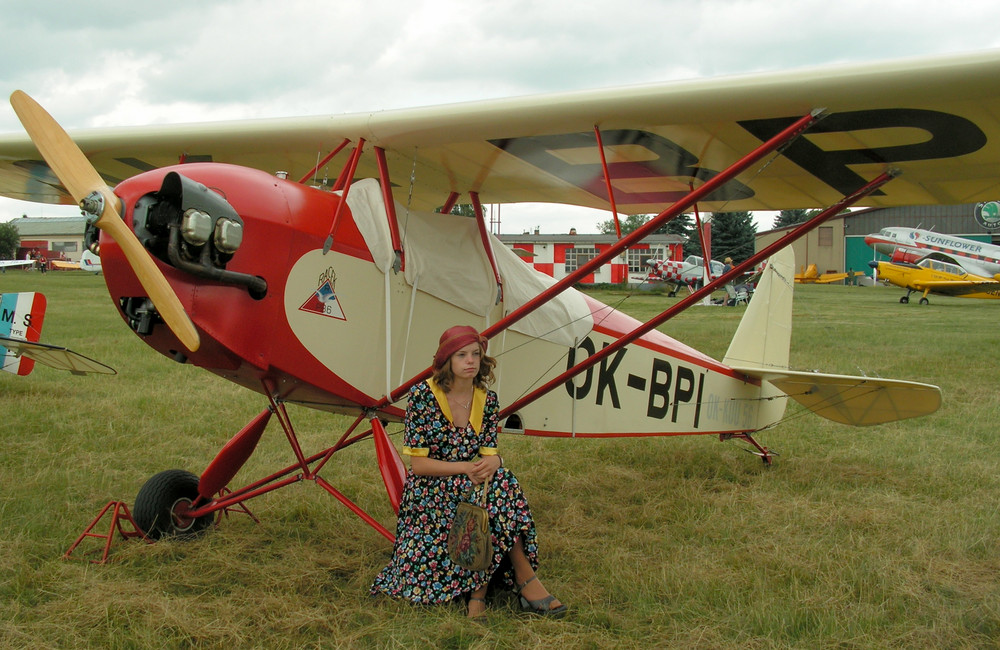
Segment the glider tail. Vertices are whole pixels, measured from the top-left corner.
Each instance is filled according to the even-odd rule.
[[[32,293],[0,294],[0,357],[2,363],[1,370],[22,376],[30,374],[34,367],[35,362],[31,359],[23,357],[2,344],[3,340],[37,342],[40,337],[46,305],[46,300],[43,294],[31,292]]]

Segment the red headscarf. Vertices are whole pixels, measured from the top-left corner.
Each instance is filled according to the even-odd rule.
[[[443,368],[453,354],[462,348],[472,343],[479,343],[481,353],[485,355],[487,347],[487,339],[481,336],[476,329],[470,326],[454,326],[444,331],[439,340],[439,346],[434,356],[433,365],[435,371]]]

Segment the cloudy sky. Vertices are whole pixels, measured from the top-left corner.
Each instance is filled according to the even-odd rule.
[[[31,94],[67,128],[77,128],[359,112],[511,96],[747,73],[843,62],[856,62],[1000,48],[1000,4],[993,0],[965,0],[959,4],[928,0],[685,0],[619,0],[615,1],[513,0],[486,3],[467,0],[377,0],[323,3],[299,0],[172,0],[152,6],[130,0],[64,0],[45,4],[44,10],[23,0],[0,0],[0,91],[22,89]],[[537,205],[505,207],[501,213],[503,233],[541,226],[543,232],[563,232],[572,225],[582,232],[594,232],[607,213]],[[0,222],[19,216],[74,214],[74,210],[0,199]],[[7,103],[0,106],[0,133],[21,131],[16,117]]]

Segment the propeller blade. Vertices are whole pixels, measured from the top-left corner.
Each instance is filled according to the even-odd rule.
[[[10,97],[11,104],[28,134],[46,162],[78,203],[97,191],[104,199],[102,211],[94,225],[104,231],[118,243],[137,277],[166,324],[188,350],[195,351],[200,347],[200,337],[174,291],[132,230],[126,226],[119,213],[121,204],[117,196],[111,191],[90,162],[65,131],[40,105],[24,92],[17,90]]]

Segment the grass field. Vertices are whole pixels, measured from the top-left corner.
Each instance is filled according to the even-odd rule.
[[[860,430],[830,423],[790,405],[783,423],[758,438],[781,454],[770,469],[735,444],[704,437],[608,440],[501,439],[504,457],[524,484],[539,527],[543,580],[573,611],[567,619],[552,621],[518,615],[509,603],[494,604],[486,623],[469,623],[460,607],[422,608],[368,596],[368,585],[390,556],[390,545],[318,487],[306,481],[250,502],[261,523],[236,515],[195,541],[123,542],[105,566],[60,556],[109,499],[132,501],[144,481],[162,469],[181,468],[199,473],[227,439],[265,406],[264,399],[205,372],[159,357],[128,330],[114,311],[101,278],[75,272],[39,274],[17,271],[0,275],[0,292],[41,291],[50,301],[41,341],[68,347],[118,368],[118,376],[76,377],[40,366],[29,378],[0,373],[0,564],[0,646],[32,648],[259,648],[326,647],[561,648],[971,648],[1000,646],[1000,448],[997,444],[1000,303],[932,297],[930,306],[899,305],[899,289],[804,285],[797,288],[791,361],[795,368],[912,379],[941,385],[945,406],[933,416]],[[339,454],[323,475],[390,528],[395,526],[368,441]],[[695,307],[661,329],[717,357],[724,353],[744,308]],[[305,409],[289,409],[306,446],[328,445],[344,430],[345,419]],[[288,464],[291,454],[274,422],[237,482]],[[641,318],[656,314],[675,299],[602,290],[595,296]]]

